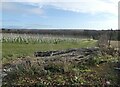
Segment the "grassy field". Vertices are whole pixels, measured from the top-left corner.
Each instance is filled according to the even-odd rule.
[[[93,48],[97,46],[97,40],[88,39],[84,38],[64,37],[50,36],[26,34],[3,34],[2,43],[2,58],[3,66],[11,64],[17,64],[14,66],[16,66],[12,71],[8,72],[8,75],[4,78],[3,79],[3,84],[6,85],[13,84],[11,83],[18,85],[18,84],[23,85],[31,85],[38,84],[36,85],[41,86],[56,85],[78,85],[76,86],[83,85],[92,85],[89,87],[93,87],[95,85],[99,87],[103,87],[106,85],[111,85],[116,86],[118,83],[118,75],[114,68],[117,67],[118,57],[115,53],[115,55],[112,55],[105,53],[103,55],[101,51],[96,54],[90,54],[87,56],[84,55],[83,59],[89,57],[90,59],[83,61],[85,60],[79,60],[80,59],[79,57],[74,56],[72,61],[69,57],[71,56],[66,56],[62,57],[59,55],[46,58],[47,57],[41,58],[35,58],[34,56],[34,52],[39,51],[60,50],[62,50],[72,48],[82,48],[93,47]],[[118,42],[114,41],[111,41],[111,45],[114,47],[117,47]],[[30,65],[26,63],[28,62],[26,61],[30,61]],[[76,57],[78,60],[76,60],[75,61]]]
[[[91,47],[95,47],[97,43],[97,40],[91,40],[87,38],[88,39],[84,38],[80,38],[68,37],[51,36],[45,35],[27,34],[20,34],[4,33],[3,36],[3,38],[1,38],[2,44],[2,55],[3,63],[7,62],[14,59],[24,57],[29,56],[33,57],[34,53],[34,52],[39,51],[57,50],[61,50],[65,49],[74,48]],[[118,41],[111,41],[111,45],[114,47],[118,47]]]
[[[96,40],[92,40],[77,38],[56,37],[41,36],[43,37],[36,35],[26,35],[22,34],[24,35],[10,34],[5,34],[3,35],[2,46],[2,53],[3,63],[13,59],[29,56],[33,57],[34,53],[34,52],[39,51],[56,50],[60,50],[72,48],[90,47],[94,47],[95,46],[97,41]]]

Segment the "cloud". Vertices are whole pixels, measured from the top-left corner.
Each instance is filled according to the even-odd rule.
[[[104,20],[105,21],[94,20],[96,21],[91,21],[88,23],[92,26],[97,25],[102,25],[100,26],[102,29],[102,26],[106,26],[112,28],[110,27],[114,27],[116,28],[118,24],[117,25],[118,19],[117,20],[118,16],[118,1],[120,0],[2,0],[2,2],[21,2],[26,4],[27,5],[33,6],[33,8],[21,8],[23,7],[19,8],[13,7],[15,5],[10,6],[10,5],[4,7],[8,9],[14,10],[15,13],[16,11],[20,13],[20,12],[24,12],[29,14],[29,13],[41,15],[45,12],[44,11],[43,7],[46,6],[51,6],[55,8],[53,9],[58,9],[68,11],[80,13],[83,13],[95,15],[97,14],[106,15],[106,18],[102,20]]]
[[[117,15],[118,5],[117,7],[118,3],[119,0],[20,0],[22,1],[17,0],[1,0],[5,2],[6,1],[6,2],[8,1],[13,2],[11,1],[16,2],[30,2],[27,4],[36,5],[40,7],[42,6],[49,5],[53,6],[57,9],[59,9],[66,10],[75,12],[88,13],[93,14],[102,13],[106,13],[110,14]]]
[[[21,3],[15,2],[3,2],[2,5],[2,12],[16,13],[19,14],[26,15],[33,14],[42,15],[44,12],[42,9],[36,6],[32,6],[28,4],[29,5],[25,6],[27,4],[23,5],[25,4],[22,2]]]
[[[39,15],[43,14],[43,10],[39,8],[34,8],[29,10],[28,11],[28,12],[36,14],[41,14]]]

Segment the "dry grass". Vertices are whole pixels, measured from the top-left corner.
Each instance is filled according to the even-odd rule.
[[[120,41],[111,41],[111,46],[115,48],[120,48],[120,44],[119,46],[120,42]]]

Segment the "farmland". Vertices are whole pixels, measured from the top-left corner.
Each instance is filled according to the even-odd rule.
[[[77,38],[62,37],[46,36],[48,35],[44,36],[40,35],[28,34],[14,34],[10,33],[12,34],[3,34],[2,44],[3,52],[2,50],[3,54],[3,62],[7,60],[7,59],[10,60],[13,58],[15,58],[25,56],[33,56],[34,52],[37,51],[54,50],[58,50],[72,48],[88,47],[92,47],[95,46],[96,42],[96,40],[89,40]]]
[[[100,49],[98,46],[98,39],[93,39],[93,37],[84,37],[86,36],[81,37],[77,37],[73,35],[67,35],[69,36],[62,35],[46,34],[24,33],[13,33],[9,32],[11,33],[2,33],[2,39],[1,37],[2,47],[2,54],[3,70],[7,75],[4,76],[3,81],[3,87],[6,86],[13,86],[11,85],[18,86],[24,86],[28,85],[33,86],[37,86],[68,85],[72,85],[77,86],[82,85],[80,86],[89,85],[92,87],[94,85],[100,86],[111,85],[119,86],[119,84],[118,71],[114,69],[117,67],[119,59],[119,53],[118,53],[112,49]],[[57,51],[55,56],[46,56],[38,57],[34,56],[34,52],[39,52],[43,53],[47,52],[51,52],[52,51]],[[111,41],[111,45],[115,48],[119,47],[118,46],[118,42],[116,41]]]

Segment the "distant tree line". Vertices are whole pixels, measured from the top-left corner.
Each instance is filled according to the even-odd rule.
[[[64,30],[58,29],[59,30],[55,29],[57,30],[52,29],[54,30],[46,29],[38,29],[40,30],[34,29],[8,29],[2,28],[2,33],[12,33],[25,34],[23,33],[30,34],[36,34],[49,35],[53,35],[62,36],[60,35],[67,36],[82,37],[90,38],[98,40],[102,35],[107,34],[107,36],[111,36],[110,39],[113,40],[119,40],[120,42],[120,30],[76,30],[78,29],[70,30],[66,30],[68,29]],[[0,31],[1,33],[1,29]]]

